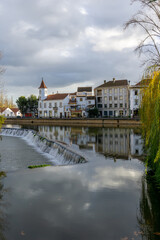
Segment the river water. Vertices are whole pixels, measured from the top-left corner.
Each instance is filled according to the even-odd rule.
[[[5,171],[7,176],[0,180],[0,239],[13,240],[25,239],[26,240],[82,240],[104,240],[131,240],[138,239],[149,240],[160,239],[160,211],[159,196],[149,180],[146,179],[145,172],[143,148],[143,142],[141,138],[140,130],[136,129],[118,128],[97,128],[36,126],[35,130],[48,139],[64,143],[75,151],[82,154],[86,158],[87,162],[82,164],[54,165],[59,159],[58,155],[50,157],[26,142],[23,138],[3,136],[0,145],[0,165],[1,171]],[[27,169],[29,165],[44,163],[50,164],[54,166],[35,169]]]

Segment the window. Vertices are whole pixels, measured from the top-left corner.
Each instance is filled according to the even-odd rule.
[[[104,89],[104,94],[107,94],[107,89]]]
[[[138,95],[138,90],[135,90],[135,95]]]
[[[109,89],[109,93],[112,94],[112,89]]]
[[[114,107],[117,108],[117,104],[114,104]]]
[[[59,105],[60,108],[62,108],[62,102],[60,102]]]
[[[40,88],[39,93],[41,96],[41,90]]]
[[[120,104],[120,108],[123,108],[123,104],[121,102]]]
[[[104,104],[104,108],[107,108],[107,104]]]
[[[97,95],[102,95],[102,90],[97,90]]]
[[[135,105],[138,105],[138,99],[135,99]]]
[[[112,108],[112,104],[109,104],[109,108]]]
[[[80,98],[80,101],[83,101],[83,98]]]
[[[57,102],[55,102],[54,106],[57,107]]]
[[[120,89],[120,94],[122,94],[123,93],[123,89],[121,87]]]
[[[113,114],[113,112],[111,111],[109,111],[109,116],[112,116]]]
[[[104,102],[107,103],[107,97],[104,97]]]
[[[117,88],[116,89],[115,87],[114,92],[116,95],[118,91],[117,92]]]
[[[107,116],[107,111],[104,111],[104,116]]]
[[[42,105],[40,101],[40,108],[42,108]]]
[[[46,103],[44,103],[44,108],[46,108]]]
[[[120,96],[119,99],[122,100],[123,100],[123,96]]]
[[[117,100],[118,99],[117,96],[114,96],[114,100]]]
[[[52,103],[49,103],[49,108],[52,108]]]
[[[125,103],[125,108],[127,108],[127,103]]]
[[[98,104],[98,108],[102,108],[102,104]]]
[[[91,104],[91,101],[88,101],[88,104]]]
[[[109,96],[109,100],[112,100],[112,96]]]
[[[121,109],[119,112],[120,117],[121,116],[123,116],[123,111]],[[122,135],[122,134],[121,133],[121,135]]]

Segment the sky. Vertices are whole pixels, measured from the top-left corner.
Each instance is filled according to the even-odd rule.
[[[48,93],[65,92],[75,92],[78,86],[91,86],[94,88],[102,84],[104,80],[108,81],[114,78],[119,79],[128,79],[133,84],[140,80],[143,72],[140,59],[133,51],[142,37],[140,30],[131,28],[125,31],[123,29],[124,23],[128,20],[136,13],[139,8],[137,4],[131,4],[130,0],[112,1],[114,0],[15,0],[0,0],[0,49],[2,56],[0,63],[5,69],[5,73],[0,76],[1,81],[5,82],[5,88],[9,97],[12,96],[15,102],[19,96],[24,96],[28,97],[32,94],[38,95],[38,88],[43,78],[48,88]]]

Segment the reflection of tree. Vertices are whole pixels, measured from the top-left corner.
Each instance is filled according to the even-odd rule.
[[[140,232],[142,235],[142,239],[152,240],[156,239],[160,239],[160,236],[157,235],[160,233],[160,195],[154,187],[151,177],[146,176],[148,177],[147,178],[145,177],[142,178],[142,188],[140,204],[140,210],[138,218],[139,228],[140,228]]]

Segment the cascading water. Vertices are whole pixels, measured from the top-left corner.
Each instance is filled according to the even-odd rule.
[[[55,165],[64,165],[76,163],[85,163],[86,159],[80,154],[76,152],[66,145],[63,144],[55,141],[51,141],[39,135],[36,131],[32,130],[15,128],[2,128],[0,134],[0,135],[5,136],[22,137],[29,145],[33,146],[39,151],[46,154],[50,159],[53,159]]]

